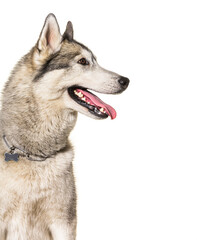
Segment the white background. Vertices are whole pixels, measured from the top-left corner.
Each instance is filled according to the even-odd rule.
[[[92,49],[98,59],[100,65],[130,78],[131,82],[128,90],[121,95],[115,96],[99,96],[117,110],[118,115],[116,120],[95,121],[79,114],[78,123],[71,137],[75,147],[75,169],[78,192],[78,240],[121,240],[159,240],[192,240],[197,239],[197,155],[196,151],[197,141],[197,50],[197,12],[196,1],[168,1],[136,1],[109,1],[105,0],[93,1],[89,0],[73,1],[21,1],[1,1],[0,6],[0,64],[1,68],[0,75],[1,86],[3,85],[17,60],[31,48],[37,40],[45,18],[48,13],[52,12],[57,16],[62,33],[69,19],[73,22],[75,33],[75,38]]]

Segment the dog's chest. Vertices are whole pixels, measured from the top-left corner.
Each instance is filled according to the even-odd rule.
[[[69,186],[73,186],[72,166],[73,150],[68,151],[63,153],[59,153],[54,159],[49,159],[43,163],[36,163],[20,161],[18,162],[4,162],[0,164],[0,187],[1,191],[0,200],[0,233],[1,231],[1,226],[6,225],[6,228],[14,222],[17,226],[24,225],[35,225],[36,221],[44,223],[51,217],[50,208],[55,208],[60,205],[69,197]]]

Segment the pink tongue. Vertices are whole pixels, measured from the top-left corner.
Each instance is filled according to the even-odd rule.
[[[105,103],[100,99],[96,96],[90,93],[80,89],[77,89],[78,93],[79,91],[91,100],[93,104],[99,107],[104,108],[107,113],[111,118],[111,119],[115,119],[116,117],[116,112],[114,108],[109,105]]]

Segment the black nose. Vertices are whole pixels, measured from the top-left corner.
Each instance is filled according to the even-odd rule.
[[[118,81],[122,87],[122,88],[126,89],[128,87],[129,83],[129,79],[125,77],[120,77]]]

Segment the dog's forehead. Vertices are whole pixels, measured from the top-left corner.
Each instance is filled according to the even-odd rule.
[[[96,62],[96,57],[95,56],[90,49],[86,48],[82,48],[81,51],[81,53],[82,57],[87,58],[89,61]]]
[[[85,49],[81,49],[81,53],[82,57],[89,59],[92,59],[93,57],[93,56],[92,52],[89,51]]]
[[[84,45],[74,40],[71,42],[64,42],[62,47],[62,51],[64,51],[66,53],[72,53],[76,55],[81,55],[86,58],[91,59],[95,59],[95,57],[91,50]]]
[[[81,50],[80,46],[78,46],[78,45],[71,42],[72,43],[68,42],[63,42],[61,49],[62,52],[67,53],[75,53],[80,54]]]

